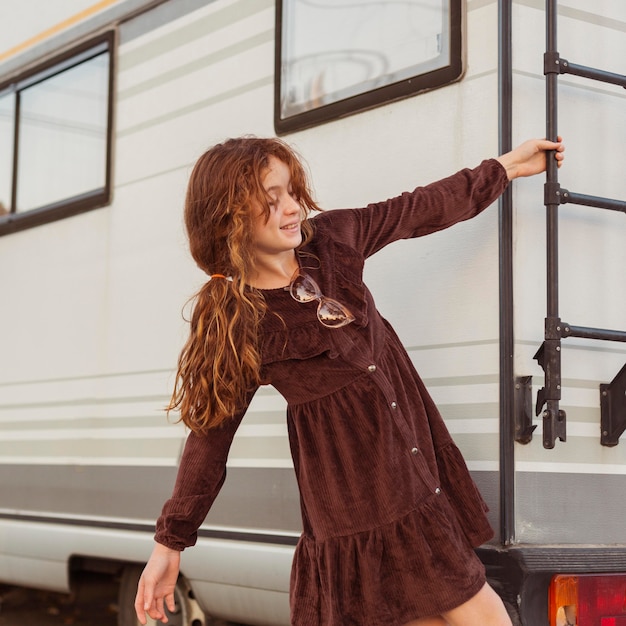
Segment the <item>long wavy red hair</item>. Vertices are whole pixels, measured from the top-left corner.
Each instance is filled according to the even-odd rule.
[[[297,154],[284,142],[275,138],[242,137],[228,140],[213,147],[203,154],[194,166],[188,185],[185,204],[185,221],[191,253],[198,266],[208,274],[220,274],[233,279],[213,278],[204,285],[194,298],[189,337],[180,354],[175,387],[168,410],[179,410],[181,420],[194,431],[203,432],[222,423],[244,407],[247,395],[260,384],[261,359],[259,341],[259,325],[267,309],[261,292],[249,286],[254,264],[252,252],[252,222],[258,214],[259,206],[267,217],[270,209],[263,183],[270,155],[284,162],[289,167],[292,189],[303,210],[303,244],[311,237],[312,227],[306,217],[319,208],[313,200],[306,172]]]

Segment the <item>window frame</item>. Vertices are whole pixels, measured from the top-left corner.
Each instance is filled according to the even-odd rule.
[[[0,93],[13,92],[15,99],[11,190],[9,213],[0,216],[0,236],[28,229],[67,218],[110,204],[112,193],[112,164],[114,101],[115,52],[116,33],[110,30],[28,69],[14,74],[0,83]],[[20,123],[20,91],[36,84],[89,60],[103,52],[108,54],[108,81],[106,146],[104,186],[91,191],[73,196],[39,207],[22,212],[16,212]]]
[[[462,79],[465,69],[464,0],[450,0],[449,30],[450,40],[450,62],[447,66],[414,76],[368,91],[296,114],[286,118],[281,118],[282,63],[283,43],[283,5],[290,0],[276,0],[275,33],[274,127],[277,134],[281,135],[321,124],[395,101],[448,85]]]

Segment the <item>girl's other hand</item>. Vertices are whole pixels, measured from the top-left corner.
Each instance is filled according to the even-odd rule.
[[[170,612],[175,611],[174,592],[179,573],[180,563],[180,552],[157,543],[139,581],[137,593],[134,606],[139,622],[144,625],[147,623],[146,613],[153,619],[166,623],[168,619],[165,612],[165,605]]]

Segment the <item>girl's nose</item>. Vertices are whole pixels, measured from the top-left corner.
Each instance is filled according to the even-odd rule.
[[[286,206],[286,211],[290,213],[300,212],[301,211],[301,207],[298,201],[290,195],[289,196],[289,200],[287,205]]]

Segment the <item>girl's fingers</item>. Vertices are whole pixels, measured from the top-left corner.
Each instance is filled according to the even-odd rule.
[[[168,610],[172,613],[174,612],[176,607],[175,603],[174,594],[171,594],[166,597],[166,603]]]

